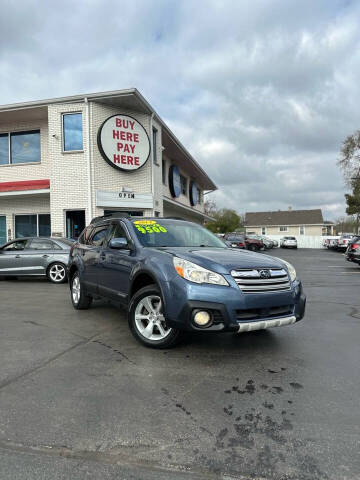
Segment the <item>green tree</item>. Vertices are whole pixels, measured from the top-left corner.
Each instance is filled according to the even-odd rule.
[[[340,158],[338,164],[343,172],[346,185],[351,188],[352,192],[351,194],[345,194],[346,204],[347,204],[346,213],[355,216],[355,224],[356,232],[358,234],[360,217],[360,129],[353,134],[347,137],[343,143],[340,154]]]
[[[242,225],[241,217],[233,210],[229,209],[221,209],[212,214],[215,219],[214,221],[207,223],[206,227],[214,233],[225,233],[232,232],[236,231],[240,229]]]

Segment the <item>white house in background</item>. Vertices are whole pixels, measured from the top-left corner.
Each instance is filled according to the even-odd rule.
[[[246,234],[268,235],[277,236],[321,236],[334,234],[334,225],[329,222],[324,222],[321,209],[303,210],[293,210],[290,208],[286,211],[250,212],[246,212],[245,219]]]

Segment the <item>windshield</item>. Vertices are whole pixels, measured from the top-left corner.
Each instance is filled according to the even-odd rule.
[[[222,241],[209,231],[199,225],[190,222],[166,219],[152,220],[147,220],[133,220],[132,223],[137,236],[142,245],[148,247],[205,247],[228,248]]]

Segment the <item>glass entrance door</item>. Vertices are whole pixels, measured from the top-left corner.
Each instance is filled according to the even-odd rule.
[[[6,232],[6,217],[4,216],[0,216],[0,245],[5,244],[7,239]]]
[[[80,234],[85,227],[85,210],[76,210],[72,211],[66,211],[66,237],[71,239],[77,240]]]

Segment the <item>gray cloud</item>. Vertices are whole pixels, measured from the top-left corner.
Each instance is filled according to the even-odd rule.
[[[220,206],[230,206],[240,211],[286,208],[291,205],[295,208],[322,207],[327,218],[334,218],[345,212],[343,183],[336,161],[342,140],[360,126],[360,113],[358,108],[360,61],[360,3],[340,0],[302,0],[241,2],[221,0],[178,1],[168,0],[120,2],[92,0],[73,2],[0,0],[0,104],[86,92],[125,88],[136,86],[154,106],[217,184],[220,190],[212,195]]]

